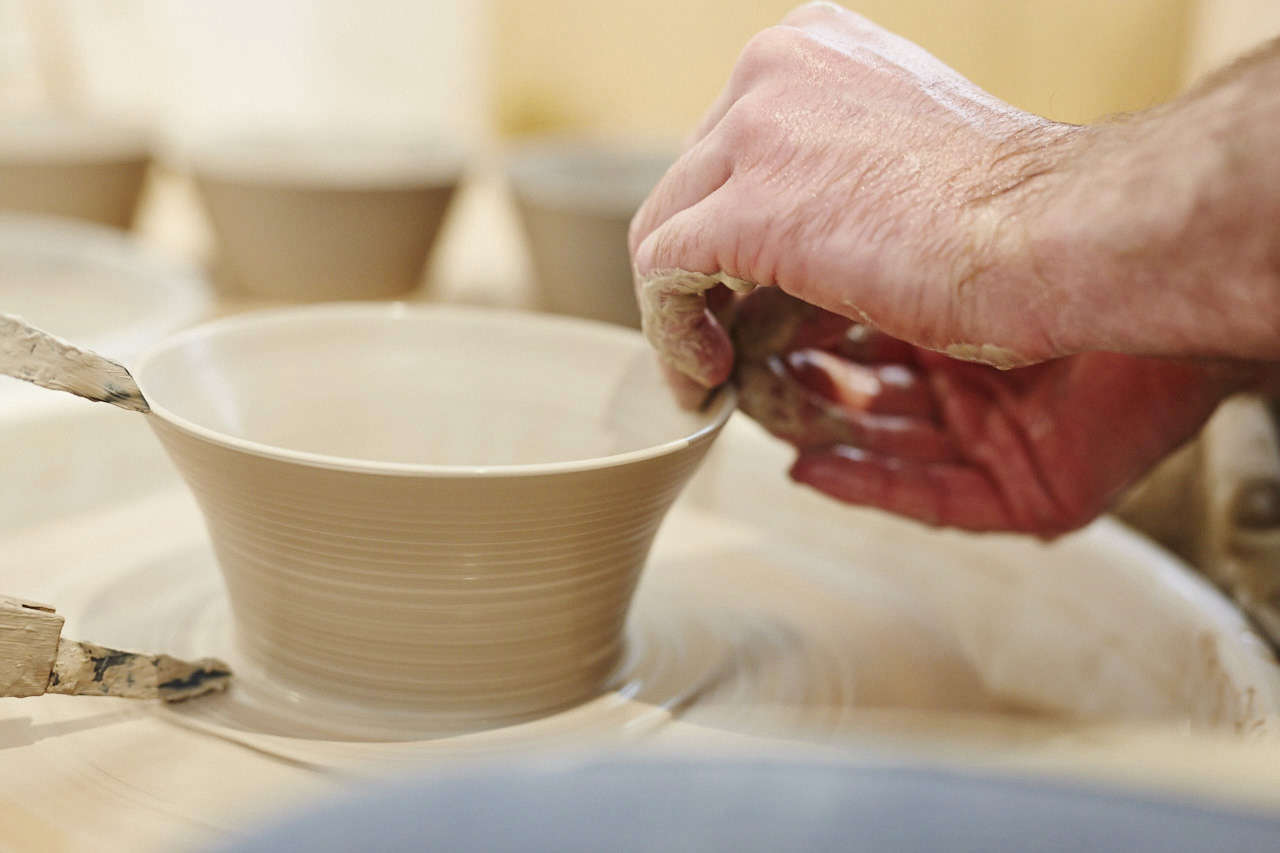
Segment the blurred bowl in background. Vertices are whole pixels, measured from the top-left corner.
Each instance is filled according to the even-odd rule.
[[[50,115],[32,115],[0,118],[0,210],[81,219],[117,228],[128,228],[133,220],[150,161],[150,145],[146,134],[138,129],[104,119]]]
[[[672,154],[583,139],[562,138],[533,141],[513,150],[508,159],[507,172],[528,239],[536,277],[539,306],[544,310],[640,328],[640,317],[633,290],[627,235],[631,216],[676,158]]]
[[[630,330],[561,318],[460,308],[348,303],[283,309],[229,318],[180,334],[144,355],[133,371],[152,408],[151,423],[202,508],[230,598],[238,648],[253,669],[289,691],[314,715],[327,707],[358,714],[424,715],[406,726],[429,730],[490,727],[550,712],[603,692],[622,656],[626,613],[658,525],[735,407],[731,392],[700,413],[685,412],[673,403],[642,337]]]
[[[233,286],[253,296],[292,301],[372,299],[400,296],[422,283],[427,260],[463,171],[463,158],[456,148],[434,137],[344,136],[320,130],[248,134],[214,140],[191,147],[182,156],[193,173]]]

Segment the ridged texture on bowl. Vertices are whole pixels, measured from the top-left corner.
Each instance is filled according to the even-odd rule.
[[[154,417],[150,421],[201,505],[230,594],[243,653],[271,677],[298,691],[365,704],[428,710],[463,719],[515,721],[579,701],[600,691],[620,658],[627,607],[660,521],[716,436],[711,430],[664,455],[596,469],[509,476],[430,476],[342,471],[268,458],[217,445]]]
[[[384,298],[412,291],[421,281],[430,248],[436,238],[455,187],[453,183],[363,188],[257,183],[198,174],[197,183],[219,243],[220,250],[237,286],[252,295],[295,301]]]

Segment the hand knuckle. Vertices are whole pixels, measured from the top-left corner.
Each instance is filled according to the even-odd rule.
[[[751,38],[741,52],[737,66],[739,73],[751,76],[780,67],[794,52],[797,40],[801,35],[796,29],[786,26],[774,26],[761,31]]]
[[[717,142],[724,145],[732,158],[740,164],[750,159],[749,153],[765,149],[773,132],[773,124],[770,109],[755,98],[742,98],[731,107],[722,121],[723,140]]]

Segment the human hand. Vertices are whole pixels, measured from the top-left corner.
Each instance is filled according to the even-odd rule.
[[[720,283],[776,285],[787,293],[920,346],[1007,366],[1059,356],[1047,318],[1056,305],[1040,287],[1023,247],[1021,198],[1029,182],[1048,169],[1074,130],[1011,108],[985,93],[920,48],[843,9],[822,3],[800,7],[746,46],[727,87],[694,134],[692,143],[633,219],[630,242],[647,334],[668,363],[706,388],[728,379],[734,355],[725,330],[706,307],[704,290]],[[716,276],[679,276],[677,270]]]
[[[1107,508],[1116,495],[1193,434],[1225,396],[1257,382],[1265,368],[1247,364],[1147,358],[1093,352],[1008,371],[960,361],[895,340],[770,289],[761,289],[739,302],[730,325],[740,357],[734,371],[743,410],[800,451],[791,478],[845,502],[873,506],[932,524],[981,531],[1012,530],[1050,537],[1082,525]]]

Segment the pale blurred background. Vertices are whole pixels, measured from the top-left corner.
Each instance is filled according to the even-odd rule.
[[[0,0],[0,115],[31,112],[102,113],[142,124],[165,146],[258,125],[440,131],[462,144],[469,171],[428,264],[428,289],[437,297],[483,303],[508,302],[534,278],[525,233],[501,172],[502,147],[525,136],[554,134],[600,137],[672,150],[723,85],[742,46],[757,31],[774,23],[794,4],[782,0],[267,0]],[[1203,73],[1280,31],[1280,2],[1273,0],[965,0],[863,0],[851,6],[919,43],[994,93],[1018,106],[1061,120],[1083,122],[1167,100]],[[136,225],[142,237],[207,263],[214,243],[183,172],[162,156],[143,199]]]
[[[173,133],[259,120],[406,123],[446,128],[474,144],[526,132],[571,131],[669,137],[689,128],[723,83],[740,48],[753,33],[775,22],[794,4],[787,0],[395,0],[220,0],[0,0],[0,108],[12,110],[47,106],[102,110],[147,119]],[[1280,30],[1280,4],[1270,0],[1006,0],[862,0],[848,5],[921,44],[1000,97],[1051,118],[1079,122],[1150,105],[1170,97],[1203,71]]]

